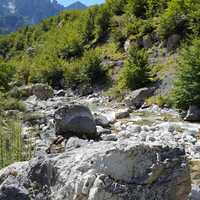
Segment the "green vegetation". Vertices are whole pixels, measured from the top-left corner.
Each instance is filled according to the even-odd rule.
[[[129,54],[128,59],[124,66],[119,74],[117,87],[121,90],[128,89],[133,89],[131,90],[137,89],[143,87],[149,83],[150,83],[149,71],[148,66],[148,58],[146,53],[144,49],[132,48],[129,50]]]
[[[174,94],[175,102],[177,107],[182,109],[186,109],[191,105],[200,105],[200,53],[200,41],[199,39],[195,39],[190,47],[185,47],[182,52],[181,55],[180,59],[179,68],[180,68],[175,86]]]
[[[14,162],[19,161],[23,161],[31,158],[32,151],[29,143],[25,145],[22,139],[21,132],[21,123],[19,119],[15,118],[2,118],[1,116],[0,121],[0,169]]]
[[[200,6],[198,0],[107,0],[104,5],[91,7],[85,10],[79,11],[65,11],[56,16],[43,21],[37,25],[29,27],[25,27],[14,33],[4,36],[0,36],[0,74],[1,92],[7,93],[13,86],[14,82],[16,86],[20,85],[34,83],[48,83],[55,88],[62,88],[61,80],[64,81],[64,86],[74,89],[79,88],[83,85],[88,85],[93,86],[96,84],[103,83],[114,78],[109,76],[116,75],[113,91],[122,93],[126,90],[131,90],[150,85],[150,81],[157,81],[158,78],[162,80],[167,71],[172,70],[172,66],[176,66],[176,60],[170,59],[170,64],[154,63],[155,66],[149,66],[149,56],[154,50],[144,47],[144,40],[150,41],[154,47],[153,48],[167,47],[167,42],[170,36],[177,33],[180,37],[183,44],[187,42],[186,46],[190,45],[192,38],[198,38],[200,31]],[[125,64],[122,68],[116,72],[113,66],[106,66],[101,64],[103,60],[110,61],[123,60]],[[187,101],[181,103],[177,98],[186,98],[186,95],[175,98],[175,102],[178,107],[185,107],[189,103],[198,103],[198,101],[192,102],[187,97]],[[124,43],[128,38],[131,42],[133,47],[128,54],[124,51]],[[180,71],[183,71],[183,64],[180,64]],[[152,73],[155,77],[153,80]]]

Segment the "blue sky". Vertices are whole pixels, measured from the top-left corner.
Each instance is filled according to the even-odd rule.
[[[102,3],[105,1],[103,0],[79,0],[81,2],[85,4],[86,5],[91,5],[95,4]],[[77,1],[77,0],[58,0],[59,3],[66,6],[71,4]]]

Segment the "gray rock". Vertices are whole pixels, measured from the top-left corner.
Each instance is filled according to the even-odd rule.
[[[88,144],[88,141],[81,139],[80,139],[76,137],[71,137],[67,142],[65,146],[66,151],[67,150],[71,149],[70,150],[72,149],[79,148],[83,146]]]
[[[117,134],[108,134],[110,135],[104,134],[106,135],[102,135],[101,138],[103,141],[117,141],[118,139],[116,135]]]
[[[14,181],[8,181],[9,177],[5,179],[4,183],[7,182],[6,188],[12,187],[13,182],[21,180],[20,185],[24,184],[25,190],[29,191],[29,195],[32,196],[31,191],[35,191],[33,200],[47,200],[51,199],[56,200],[72,200],[76,199],[87,200],[120,200],[124,199],[151,200],[167,200],[171,199],[176,200],[187,200],[191,189],[191,185],[188,162],[187,162],[184,151],[178,148],[166,147],[158,144],[154,145],[149,145],[146,143],[134,143],[130,138],[114,142],[108,141],[97,142],[90,144],[84,145],[79,148],[74,148],[59,155],[49,158],[33,159],[28,166],[23,172],[13,177]],[[0,187],[4,186],[0,182]],[[20,200],[30,200],[21,198]],[[0,195],[4,194],[1,191]]]
[[[181,39],[181,36],[177,34],[175,34],[171,35],[168,39],[167,44],[167,48],[168,50],[172,50],[176,48],[177,48],[178,45]]]
[[[55,91],[54,94],[56,96],[61,97],[65,96],[65,91],[63,90],[57,90],[59,91]]]
[[[11,92],[11,95],[15,97],[27,98],[34,95],[39,99],[42,100],[46,100],[53,97],[54,96],[54,92],[52,88],[46,84],[35,84],[33,85],[21,86],[21,87],[13,89]]]
[[[93,88],[89,85],[80,85],[79,87],[74,90],[76,91],[74,91],[76,95],[81,96],[85,96],[89,95],[93,93]]]
[[[154,45],[153,44],[151,36],[147,35],[148,36],[144,36],[143,39],[143,47],[146,49],[150,48]]]
[[[129,109],[121,109],[117,111],[115,115],[116,115],[116,119],[120,119],[129,117]]]
[[[72,105],[68,106],[65,106],[57,110],[54,115],[56,132],[57,135],[61,135],[65,137],[65,138],[69,138],[73,136],[76,136],[80,138],[95,139],[99,138],[98,137],[96,129],[96,125],[92,115],[90,111],[87,107],[80,105]]]
[[[13,184],[11,185],[4,185],[1,187],[0,188],[0,199],[3,200],[32,200],[29,198],[28,191],[23,188],[22,190],[18,185]]]
[[[196,122],[200,121],[200,108],[197,106],[193,105],[189,107],[186,117],[184,119],[185,121]]]
[[[127,106],[138,108],[142,106],[147,98],[148,98],[153,95],[153,94],[155,90],[156,89],[152,87],[150,88],[143,88],[133,91],[127,96],[125,97],[124,102]]]
[[[104,134],[107,135],[111,134],[111,130],[110,129],[106,129],[100,126],[97,126],[97,132],[99,136]]]
[[[103,126],[101,127],[106,128],[110,127],[110,123],[108,119],[104,116],[102,115],[97,115],[97,114],[93,117],[95,118],[95,122],[97,126]]]

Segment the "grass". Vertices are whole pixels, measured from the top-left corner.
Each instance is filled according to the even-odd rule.
[[[27,160],[31,158],[32,153],[30,152],[32,151],[30,147],[27,148],[27,146],[25,147],[23,139],[21,135],[22,129],[21,122],[19,119],[15,118],[16,119],[11,118],[9,119],[1,118],[0,121],[0,169],[14,162]]]

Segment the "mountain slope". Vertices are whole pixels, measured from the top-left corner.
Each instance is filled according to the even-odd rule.
[[[16,30],[17,28],[27,24],[33,24],[37,23],[43,19],[49,17],[49,16],[53,16],[57,14],[65,8],[62,5],[58,4],[56,0],[52,0],[54,1],[52,2],[49,0],[0,0],[0,34],[3,34],[11,32]]]
[[[80,10],[85,9],[88,7],[82,3],[78,1],[70,5],[65,8],[67,10]]]

